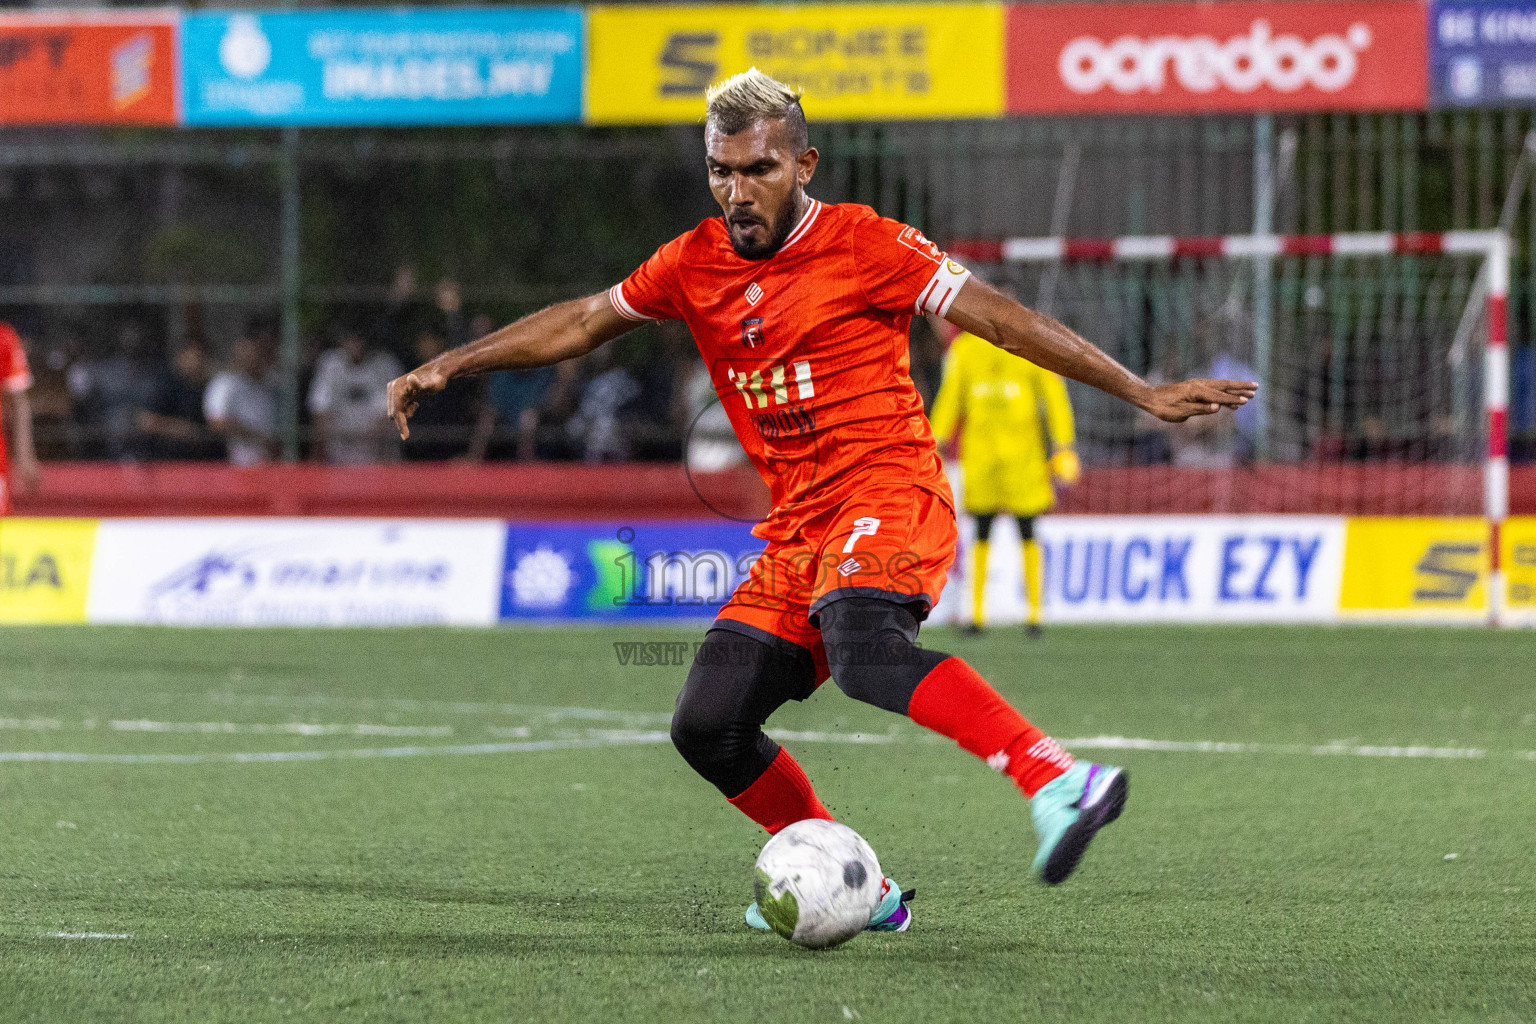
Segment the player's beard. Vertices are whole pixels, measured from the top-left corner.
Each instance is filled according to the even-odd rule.
[[[768,239],[759,244],[749,244],[738,238],[731,220],[727,218],[728,233],[734,251],[743,259],[756,261],[766,259],[774,255],[782,246],[798,222],[795,214],[798,206],[796,193],[792,192],[787,198],[771,225]],[[755,223],[762,223],[761,218],[754,218]]]

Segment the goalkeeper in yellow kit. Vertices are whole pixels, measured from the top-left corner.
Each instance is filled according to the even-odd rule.
[[[1069,485],[1080,477],[1080,462],[1075,452],[1073,415],[1063,379],[970,333],[958,334],[946,356],[942,383],[931,413],[932,430],[942,445],[964,424],[959,456],[964,473],[963,506],[976,519],[977,531],[971,559],[972,632],[983,626],[983,602],[991,526],[997,514],[1006,510],[1017,518],[1023,545],[1023,572],[1028,603],[1028,630],[1032,636],[1039,633],[1042,602],[1042,560],[1034,532],[1034,519],[1054,504],[1053,478]]]

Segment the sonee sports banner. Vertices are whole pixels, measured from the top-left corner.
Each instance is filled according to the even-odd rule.
[[[1007,8],[1007,112],[1030,114],[1253,112],[1283,110],[1419,110],[1426,104],[1426,7],[1417,0],[1292,0],[1288,2],[1257,2],[1018,5]]]
[[[588,122],[596,124],[702,122],[706,87],[753,65],[803,91],[807,116],[822,120],[996,117],[1002,112],[1002,8],[995,4],[930,4],[597,6],[589,9]]]

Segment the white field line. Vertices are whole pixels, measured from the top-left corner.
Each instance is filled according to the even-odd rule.
[[[116,754],[57,751],[0,751],[0,762],[33,762],[135,764],[251,763],[499,754],[670,743],[669,732],[629,730],[588,730],[584,737],[513,742],[298,751]],[[1411,759],[1479,759],[1490,753],[1480,748],[1363,745],[1338,742],[1320,745],[1160,740],[1119,736],[1098,736],[1061,740],[1062,747],[1079,750],[1135,750],[1170,753],[1259,754],[1404,758]],[[792,742],[870,744],[922,742],[924,738],[882,734],[771,730],[770,735]],[[1514,751],[1513,757],[1536,761],[1536,751]]]
[[[1059,740],[1060,746],[1070,749],[1140,750],[1181,753],[1328,755],[1368,757],[1466,759],[1484,758],[1489,752],[1479,748],[1364,745],[1335,742],[1319,745],[1223,742],[1217,741],[1169,741],[1117,736],[1100,736]],[[1515,752],[1516,757],[1536,759],[1536,752]]]
[[[83,939],[127,940],[133,937],[132,933],[73,932],[45,932],[45,937],[75,940]]]
[[[217,734],[235,734],[319,736],[345,735],[356,736],[420,737],[444,737],[453,735],[453,726],[397,726],[363,723],[351,724],[281,723],[171,722],[135,719],[131,720],[109,720],[108,729],[122,732]]]
[[[0,729],[13,730],[58,730],[62,728],[62,722],[57,719],[49,719],[35,718],[23,719],[0,717]]]
[[[562,749],[574,749],[671,742],[667,732],[636,733],[623,735],[608,735],[586,738],[501,743],[363,748],[332,750],[214,753],[108,754],[104,753],[0,751],[0,762],[48,762],[126,764],[174,764],[247,763],[392,758],[440,755],[469,755],[515,753]]]
[[[275,694],[244,694],[210,691],[202,693],[146,693],[133,695],[133,700],[184,705],[199,700],[227,706],[257,706],[283,708],[322,707],[352,708],[361,710],[422,711],[473,716],[498,715],[556,721],[566,720],[619,722],[628,725],[669,725],[671,713],[630,711],[569,706],[549,706],[504,702],[426,700],[407,698],[355,698],[316,694],[285,695]],[[79,698],[78,694],[60,691],[42,691],[7,688],[0,695],[11,700],[30,702],[70,702]],[[31,719],[37,723],[52,719]]]

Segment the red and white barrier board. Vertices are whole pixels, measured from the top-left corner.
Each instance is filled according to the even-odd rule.
[[[1292,0],[1288,2],[1241,2],[1216,3],[1028,4],[1009,6],[1006,23],[1006,108],[1009,113],[1034,114],[1242,112],[1285,110],[1423,110],[1427,95],[1427,8],[1417,0]]]

